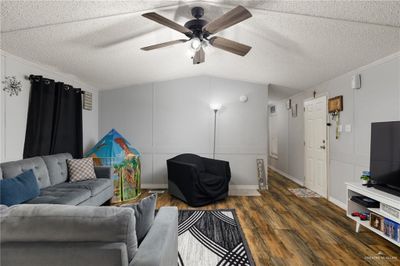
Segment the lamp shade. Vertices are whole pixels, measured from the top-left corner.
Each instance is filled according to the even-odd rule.
[[[220,103],[211,103],[210,106],[211,109],[214,110],[220,110],[222,106],[222,104]]]

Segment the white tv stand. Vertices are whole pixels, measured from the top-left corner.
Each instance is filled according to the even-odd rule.
[[[351,216],[352,212],[368,211],[372,212],[389,219],[400,224],[400,219],[380,210],[380,208],[367,208],[350,200],[352,196],[366,196],[377,201],[388,205],[396,209],[400,209],[400,197],[376,189],[372,187],[368,187],[364,186],[360,183],[346,183],[347,189],[347,216],[356,222],[356,231],[358,234],[361,225],[377,234],[396,245],[400,247],[400,243],[393,239],[387,236],[381,231],[371,226],[369,220],[363,221],[358,217]]]

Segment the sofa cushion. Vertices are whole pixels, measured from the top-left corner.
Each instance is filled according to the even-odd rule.
[[[94,170],[93,157],[88,157],[90,158],[78,159],[67,159],[68,173],[70,182],[75,182],[92,179],[95,179],[96,177]]]
[[[26,201],[30,200],[38,196],[40,192],[37,180],[32,170],[29,170],[13,178],[9,178],[0,180],[0,204],[3,204],[9,206],[22,203]]]
[[[86,189],[80,189],[76,188],[74,189],[58,188],[54,187],[49,187],[41,190],[39,196],[25,203],[28,204],[58,204],[73,205],[77,205],[91,197],[91,192]]]
[[[106,243],[121,242],[126,244],[128,255],[128,261],[132,260],[137,251],[137,240],[135,230],[135,219],[134,212],[131,208],[107,207],[73,206],[45,204],[32,205],[23,204],[10,207],[6,213],[1,218],[0,228],[1,238],[1,243],[18,242],[44,243],[53,242],[102,242]],[[58,265],[62,265],[61,261]]]
[[[62,153],[58,154],[45,156],[41,156],[44,161],[47,167],[49,175],[51,185],[54,185],[66,182],[68,178],[68,172],[66,160],[68,159],[72,159],[72,155],[68,153]]]
[[[114,186],[111,186],[102,191],[103,192],[96,194],[98,195],[93,196],[86,200],[77,205],[79,206],[100,206],[102,205],[111,199],[114,195]]]
[[[136,226],[136,233],[139,245],[145,237],[147,233],[150,229],[154,221],[155,217],[155,212],[157,200],[157,194],[153,194],[143,199],[138,202],[138,203],[130,205],[125,205],[122,207],[129,207],[135,210]]]
[[[37,179],[40,189],[45,188],[51,185],[48,171],[45,163],[42,158],[38,157],[33,157],[27,159],[2,163],[1,162],[0,167],[2,170],[3,178],[11,178],[16,176],[31,169],[32,169]]]
[[[90,191],[91,192],[91,196],[94,196],[103,191],[107,188],[114,185],[112,179],[98,178],[100,179],[94,179],[76,182],[70,183],[65,183],[59,184],[54,186],[54,188],[70,189],[86,189]]]

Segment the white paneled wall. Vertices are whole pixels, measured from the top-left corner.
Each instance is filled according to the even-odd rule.
[[[100,136],[114,128],[127,138],[142,154],[142,182],[148,187],[165,187],[167,182],[166,160],[182,153],[193,153],[212,158],[213,130],[213,112],[208,105],[212,102],[222,102],[223,108],[217,113],[217,136],[216,157],[230,161],[232,173],[232,185],[257,186],[256,159],[261,158],[267,161],[267,85],[263,85],[229,80],[205,76],[196,77],[141,85],[123,89],[104,91],[100,93],[99,132]],[[250,100],[246,103],[241,103],[238,98],[242,95],[247,95]]]
[[[154,84],[154,144],[154,152],[159,154],[174,153],[190,152],[194,150],[198,153],[208,153],[210,150],[211,137],[210,124],[211,111],[207,99],[209,95],[208,90],[209,78],[201,77],[186,79],[157,83]]]
[[[5,105],[5,93],[1,91],[0,92],[0,162],[4,161],[5,155],[5,110],[6,112]],[[4,80],[5,74],[5,57],[2,53],[1,55],[0,64],[0,76],[2,81]]]
[[[369,170],[370,138],[371,122],[400,120],[400,54],[393,55],[330,80],[292,97],[292,102],[299,104],[299,114],[297,118],[292,118],[284,108],[277,108],[278,116],[281,121],[279,129],[279,137],[283,136],[288,144],[279,141],[279,152],[288,150],[288,156],[279,156],[278,160],[271,159],[270,162],[272,166],[304,182],[304,145],[303,100],[312,97],[313,90],[319,95],[323,94],[331,97],[343,95],[344,103],[344,110],[341,114],[341,125],[351,125],[351,132],[342,132],[340,138],[336,141],[334,123],[329,129],[330,140],[329,165],[329,182],[328,186],[329,196],[333,201],[345,203],[345,182],[358,181],[362,170]],[[354,74],[361,74],[362,84],[361,89],[357,90],[351,88],[351,79]],[[286,100],[282,100],[277,106],[283,105]]]

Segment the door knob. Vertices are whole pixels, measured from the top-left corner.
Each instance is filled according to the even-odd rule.
[[[326,147],[327,146],[323,145],[319,147],[322,149],[326,149]]]

